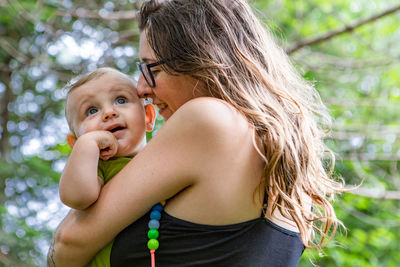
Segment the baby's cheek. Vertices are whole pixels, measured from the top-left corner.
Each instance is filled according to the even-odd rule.
[[[82,134],[86,133],[86,126],[83,124],[79,127],[78,132],[79,136],[84,135]]]

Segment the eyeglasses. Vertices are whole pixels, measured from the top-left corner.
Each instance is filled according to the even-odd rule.
[[[155,85],[155,80],[153,74],[151,70],[152,67],[155,67],[161,65],[165,63],[165,60],[164,60],[153,63],[139,62],[136,63],[138,68],[141,72],[147,83],[151,88],[154,88],[156,84]]]

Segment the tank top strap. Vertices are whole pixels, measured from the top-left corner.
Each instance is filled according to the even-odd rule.
[[[266,191],[264,197],[263,202],[261,214],[261,218],[265,218],[266,212],[267,214],[268,200],[268,195]]]

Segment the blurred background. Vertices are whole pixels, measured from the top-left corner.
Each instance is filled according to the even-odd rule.
[[[325,141],[337,156],[335,176],[341,177],[350,185],[362,184],[358,189],[341,195],[335,202],[337,214],[347,228],[347,232],[341,229],[322,255],[307,249],[298,266],[370,266],[400,266],[400,30],[400,4],[398,0],[309,0],[293,1],[285,0],[253,1],[249,2],[258,15],[271,29],[303,76],[314,83],[334,118],[331,136]],[[138,59],[137,52],[139,34],[135,17],[140,1],[130,0],[103,1],[99,0],[0,0],[0,240],[0,266],[44,266],[46,254],[52,234],[67,210],[58,200],[58,181],[70,150],[65,141],[68,130],[63,114],[64,84],[73,77],[101,66],[111,66],[137,78],[138,74],[135,63]],[[157,127],[163,124],[159,117]]]

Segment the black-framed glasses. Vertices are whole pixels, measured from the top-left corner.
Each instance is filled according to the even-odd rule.
[[[142,74],[146,81],[148,85],[152,88],[156,87],[155,86],[155,81],[154,76],[151,70],[152,67],[155,67],[161,65],[165,63],[165,60],[161,60],[163,61],[153,62],[155,63],[138,62],[136,63],[138,68]]]

